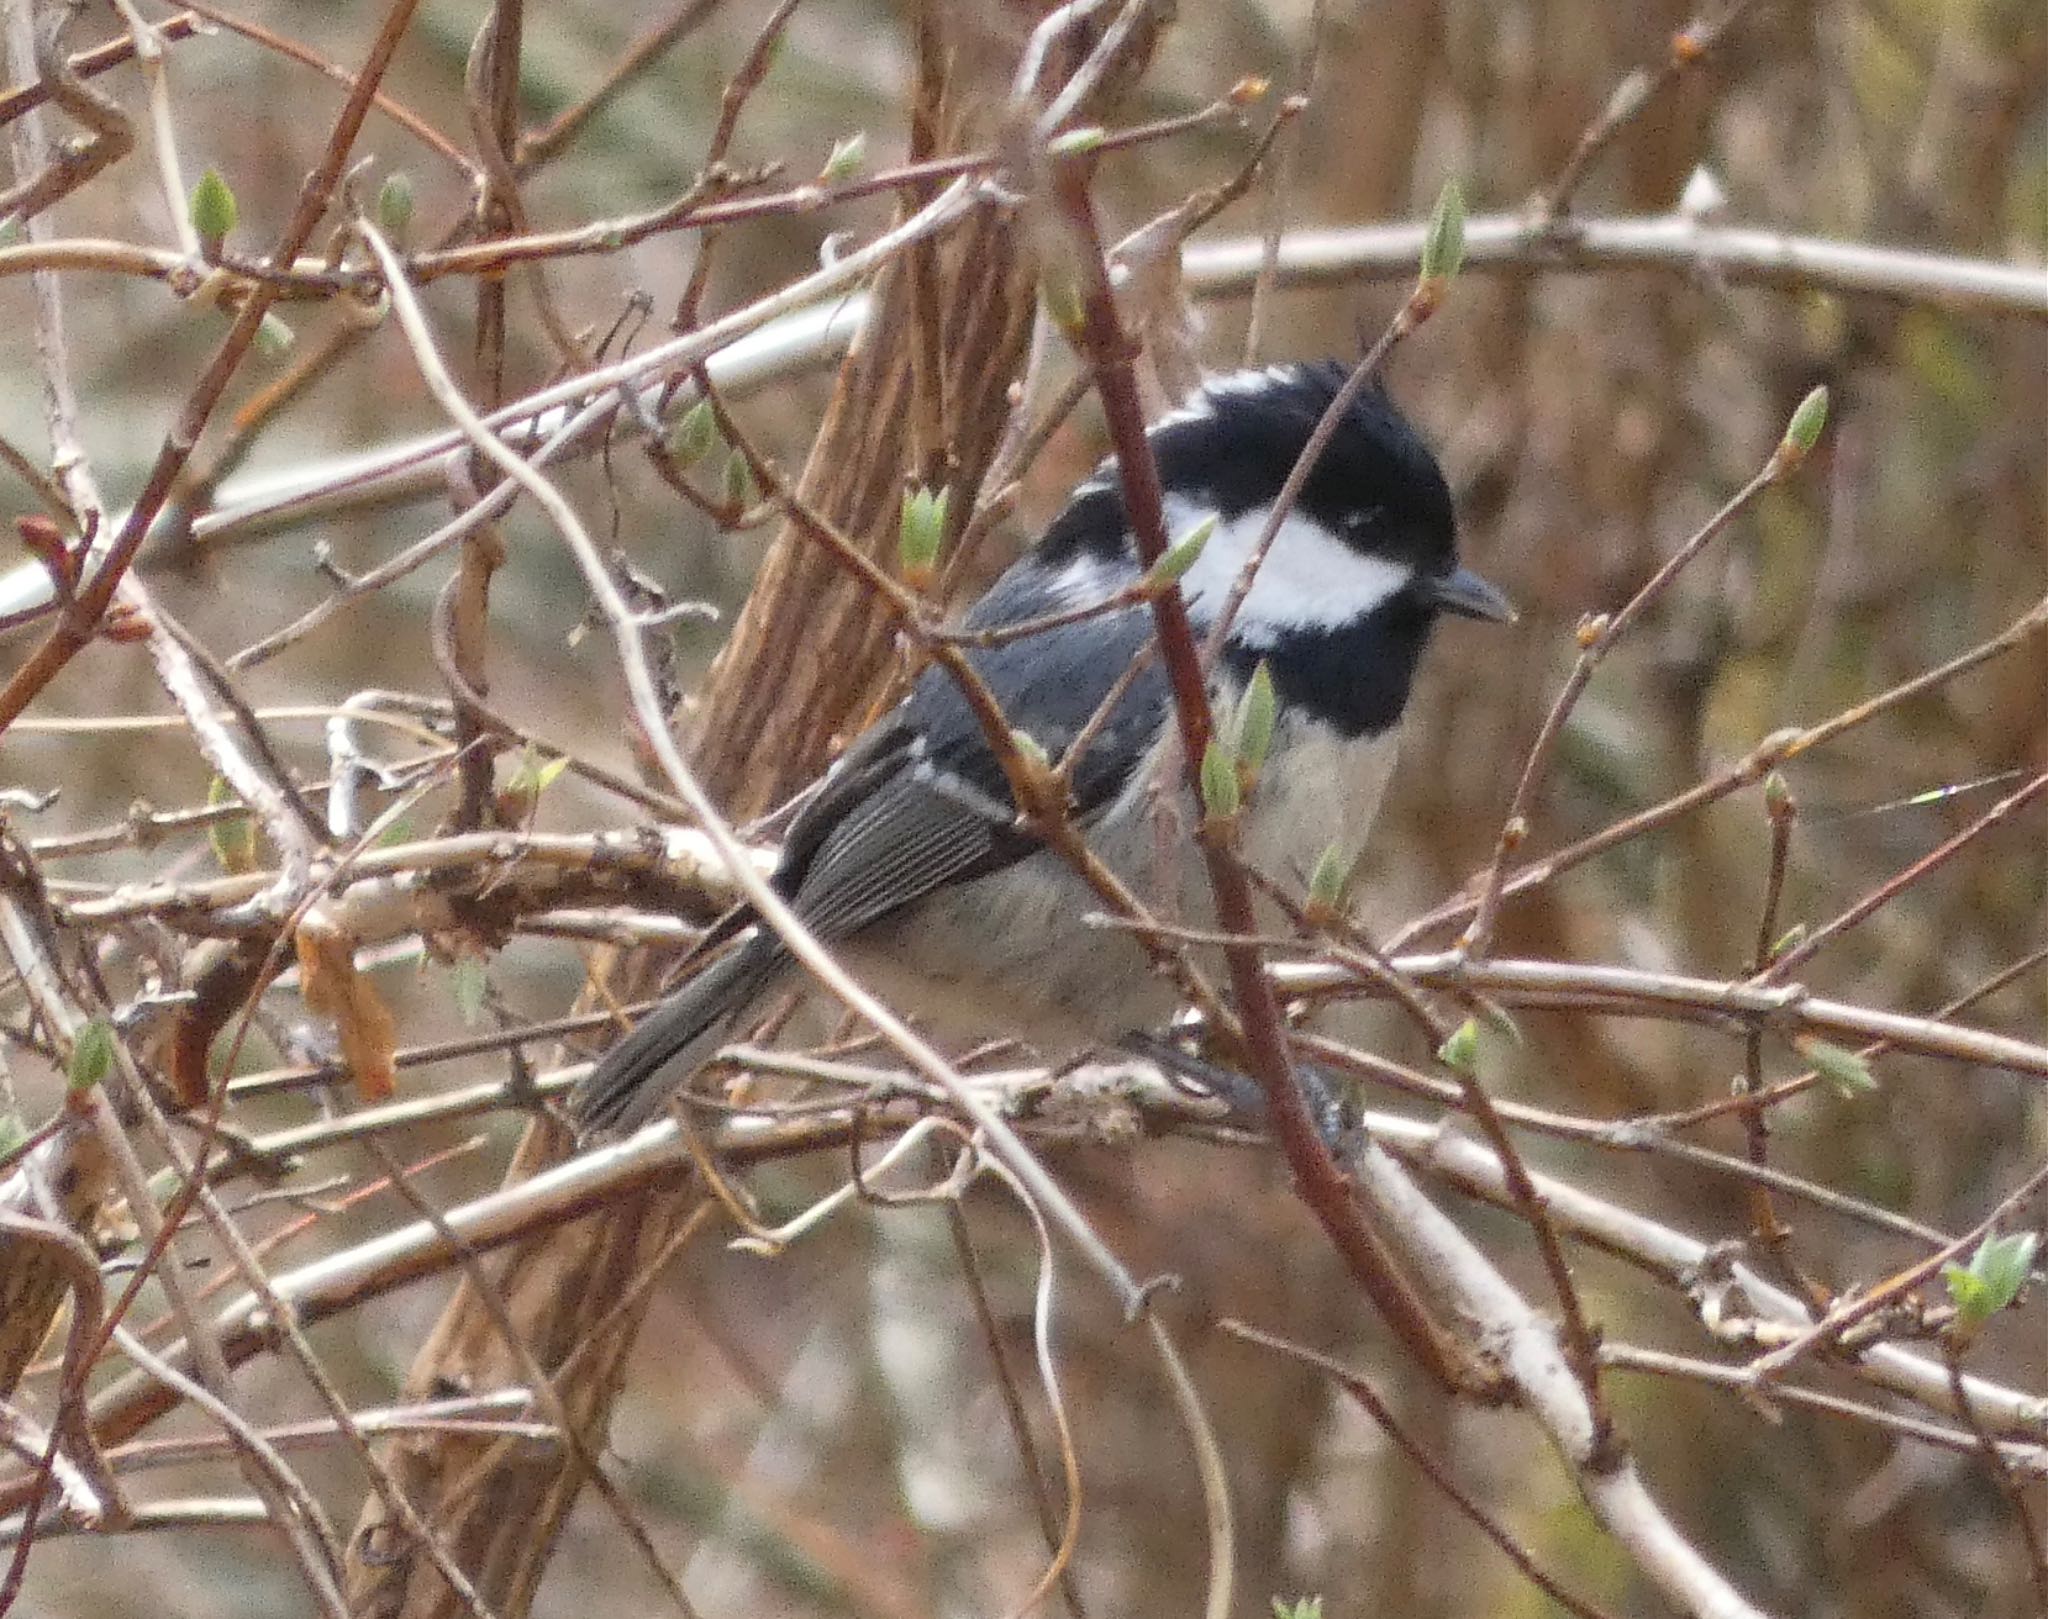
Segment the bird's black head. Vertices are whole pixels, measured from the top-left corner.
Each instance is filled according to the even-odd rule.
[[[1397,722],[1430,630],[1442,613],[1504,621],[1514,614],[1502,593],[1457,562],[1452,502],[1437,460],[1383,390],[1371,386],[1348,406],[1259,567],[1254,584],[1232,622],[1226,656],[1241,674],[1264,659],[1283,698],[1351,735],[1380,732]],[[1244,372],[1213,380],[1148,433],[1163,484],[1167,535],[1177,541],[1210,516],[1217,522],[1199,558],[1181,580],[1182,594],[1199,629],[1212,625],[1268,524],[1283,485],[1349,373],[1340,361],[1323,361]],[[1027,572],[1053,607],[1098,600],[1136,565],[1115,463],[1106,461],[1049,527]]]
[[[1343,388],[1349,367],[1331,360],[1271,367],[1217,378],[1154,428],[1151,439],[1165,489],[1202,500],[1229,522],[1248,512],[1269,510],[1321,419]],[[1455,568],[1455,522],[1450,493],[1434,456],[1381,386],[1367,386],[1348,406],[1302,488],[1294,509],[1360,550],[1431,574]]]
[[[1272,586],[1254,592],[1266,610],[1283,619],[1301,607],[1311,619],[1325,620],[1374,607],[1388,594],[1384,584],[1398,575],[1416,606],[1481,618],[1506,619],[1512,610],[1495,589],[1458,567],[1452,499],[1434,455],[1382,388],[1374,384],[1351,401],[1306,478],[1266,566],[1278,563]],[[1216,378],[1149,431],[1167,505],[1169,536],[1176,539],[1207,515],[1218,517],[1218,533],[1184,588],[1198,614],[1208,577],[1241,567],[1315,429],[1342,389],[1350,369],[1337,360],[1279,365]],[[1048,568],[1089,559],[1112,562],[1128,554],[1131,542],[1113,461],[1105,463],[1048,530],[1038,553]],[[1289,603],[1278,588],[1282,574],[1300,576],[1304,601]]]
[[[1227,658],[1240,675],[1266,660],[1283,700],[1351,735],[1380,732],[1397,722],[1431,628],[1443,613],[1494,620],[1512,619],[1513,611],[1498,589],[1457,563],[1451,495],[1432,452],[1381,388],[1369,386],[1349,404],[1308,476],[1231,626]],[[1199,624],[1212,624],[1268,524],[1281,489],[1349,374],[1340,361],[1278,366],[1217,379],[1153,428],[1151,438],[1165,493],[1168,530],[1176,538],[1213,513],[1218,525],[1181,589]]]

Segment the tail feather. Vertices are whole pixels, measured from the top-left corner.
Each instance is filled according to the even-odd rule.
[[[570,1094],[567,1110],[580,1133],[604,1135],[630,1133],[657,1114],[675,1088],[722,1044],[733,1022],[766,991],[786,960],[774,941],[757,936],[705,968],[652,1010],[629,1033],[604,1053],[590,1074]]]

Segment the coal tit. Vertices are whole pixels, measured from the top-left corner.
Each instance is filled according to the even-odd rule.
[[[1012,1034],[1057,1061],[1165,1021],[1176,995],[1129,932],[1088,923],[1103,904],[1082,877],[1017,825],[1003,771],[954,677],[934,666],[842,755],[789,826],[772,883],[859,979],[943,1039]],[[1456,562],[1452,499],[1433,455],[1381,390],[1369,389],[1352,404],[1306,482],[1233,622],[1212,679],[1214,704],[1224,713],[1262,660],[1276,688],[1278,721],[1264,767],[1241,815],[1239,850],[1253,865],[1285,881],[1307,871],[1330,844],[1354,854],[1373,820],[1393,758],[1397,728],[1424,645],[1441,613],[1503,621],[1513,615],[1500,591]],[[1206,873],[1176,821],[1180,770],[1171,693],[1152,642],[1154,613],[1142,602],[968,654],[1009,720],[1057,761],[1140,655],[1145,661],[1076,765],[1072,811],[1094,850],[1155,913],[1198,927],[1209,921]],[[1207,635],[1269,517],[1282,485],[1347,374],[1339,362],[1277,366],[1214,380],[1150,430],[1172,537],[1213,516],[1216,527],[1180,585],[1196,634]],[[793,986],[797,971],[778,938],[741,907],[711,928],[694,974],[605,1054],[570,1099],[578,1127],[607,1132],[636,1128],[777,989]],[[1103,601],[1142,576],[1113,459],[1077,489],[1035,547],[1007,570],[964,617],[969,630],[1013,626]]]

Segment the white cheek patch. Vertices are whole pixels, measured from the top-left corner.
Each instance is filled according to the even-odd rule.
[[[1130,567],[1110,564],[1091,554],[1084,552],[1074,557],[1045,583],[1055,611],[1065,611],[1093,605],[1103,601],[1131,581]]]
[[[1297,511],[1286,518],[1258,571],[1246,601],[1235,620],[1234,635],[1247,646],[1269,647],[1279,632],[1294,629],[1335,629],[1364,617],[1409,585],[1414,573],[1408,565],[1357,551],[1321,524]],[[1218,525],[1198,559],[1182,580],[1182,591],[1194,615],[1211,620],[1221,610],[1266,526],[1270,508],[1257,507]],[[1165,503],[1169,543],[1177,543],[1206,515],[1200,503],[1169,496]]]

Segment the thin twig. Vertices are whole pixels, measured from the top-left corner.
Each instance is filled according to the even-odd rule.
[[[781,937],[790,954],[846,1007],[874,1027],[915,1069],[942,1087],[988,1137],[999,1156],[1047,1208],[1090,1263],[1130,1307],[1142,1303],[1144,1293],[1008,1125],[971,1090],[947,1061],[880,1001],[852,980],[765,878],[751,867],[742,844],[682,759],[664,720],[658,691],[633,614],[577,516],[560,494],[491,433],[446,375],[396,256],[376,231],[365,223],[357,228],[388,278],[394,306],[429,388],[479,450],[535,498],[573,552],[613,634],[634,703],[656,758],[738,880],[737,886],[763,923]],[[944,197],[917,217],[933,216]]]
[[[1799,465],[1804,452],[1793,454],[1782,441],[1761,470],[1674,552],[1616,613],[1586,616],[1577,629],[1580,653],[1528,752],[1490,862],[1481,881],[1478,902],[1460,945],[1475,961],[1487,955],[1506,885],[1508,861],[1525,839],[1537,792],[1566,723],[1600,663],[1635,623],[1666,594],[1678,575],[1769,487]]]
[[[1278,1353],[1307,1366],[1331,1380],[1361,1406],[1398,1449],[1477,1529],[1496,1545],[1522,1575],[1566,1611],[1583,1619],[1610,1619],[1608,1612],[1572,1595],[1547,1574],[1518,1540],[1451,1477],[1448,1467],[1411,1435],[1369,1381],[1334,1359],[1308,1347],[1232,1318],[1218,1322],[1219,1329],[1244,1341]]]
[[[1710,223],[1677,213],[1592,219],[1573,216],[1561,229],[1521,214],[1473,216],[1466,221],[1464,273],[1604,273],[1625,269],[1650,270],[1726,283],[1899,299],[2032,321],[2048,320],[2048,281],[2035,266],[1912,251],[1756,227]],[[1425,238],[1425,224],[1291,231],[1281,242],[1278,264],[1282,286],[1339,285],[1374,279],[1399,280],[1412,273]],[[1190,248],[1184,264],[1191,288],[1211,295],[1246,294],[1255,283],[1264,250],[1256,237]]]
[[[1731,283],[1760,283],[1797,291],[1813,288],[1975,308],[2016,318],[2048,321],[2048,278],[2028,267],[1700,223],[1679,216],[1573,221],[1568,244],[1549,240],[1519,215],[1468,218],[1464,269],[1520,275],[1552,271],[1595,273],[1645,267],[1690,274],[1708,271]],[[457,448],[459,436],[447,432],[348,459],[346,465],[290,473],[284,488],[229,489],[223,502],[194,525],[201,538],[258,531],[297,511],[385,504],[442,488],[442,472],[431,463]],[[1424,242],[1425,226],[1412,224],[1339,232],[1294,231],[1283,239],[1279,259],[1280,284],[1292,288],[1410,278]],[[856,266],[841,258],[757,321],[735,311],[748,332],[788,316],[788,325],[763,335],[778,367],[804,369],[834,363],[863,321],[861,298],[818,304],[865,275],[873,262],[862,248]],[[1228,297],[1249,291],[1263,258],[1256,238],[1189,246],[1182,262],[1187,289],[1197,297]],[[575,398],[579,402],[628,379],[607,373],[589,385],[556,384],[508,408],[491,426],[509,426]],[[693,364],[664,346],[627,365],[629,373]],[[0,248],[0,272],[29,249]],[[741,335],[736,330],[702,347],[715,352]],[[123,244],[97,244],[107,252],[141,254]],[[167,258],[157,273],[168,274],[177,266]],[[0,608],[12,600],[13,591],[0,591]]]
[[[1843,1333],[1909,1294],[1974,1247],[2010,1213],[2048,1183],[2048,1164],[2042,1166],[2001,1199],[1980,1222],[1951,1242],[1882,1282],[1842,1303],[1789,1342],[1749,1363],[1748,1374],[1753,1389],[1766,1390],[1804,1359],[1838,1339]]]
[[[1293,188],[1304,132],[1298,127],[1273,160],[1265,196],[1261,263],[1252,288],[1242,358],[1245,367],[1255,365],[1262,350],[1269,303],[1278,279],[1278,257],[1293,198]],[[1305,107],[1311,104],[1327,26],[1327,0],[1312,0],[1300,54],[1296,87],[1289,100]]]
[[[707,19],[720,0],[684,0],[667,18],[650,26],[630,44],[596,87],[558,114],[544,126],[521,137],[516,148],[516,168],[523,172],[548,161],[567,145],[590,119],[602,111],[638,74]]]
[[[1655,71],[1639,68],[1627,75],[1616,87],[1599,115],[1582,133],[1569,159],[1538,203],[1539,216],[1550,223],[1560,220],[1569,212],[1573,199],[1594,163],[1616,136],[1690,69],[1699,65],[1750,7],[1754,0],[1731,0],[1713,20],[1691,23],[1672,36],[1664,60]]]
[[[959,1198],[943,1202],[949,1231],[978,1330],[988,1352],[996,1386],[1048,1551],[1058,1556],[1064,1539],[1059,1513],[1004,1344],[1003,1334],[990,1301],[981,1263],[973,1247],[972,1234]],[[1058,1575],[1062,1598],[1072,1619],[1086,1619],[1087,1611],[1070,1565],[1063,1565]]]
[[[446,1212],[447,1223],[470,1247],[484,1253],[676,1180],[680,1156],[675,1122],[664,1120],[626,1141],[591,1151]],[[418,1221],[272,1277],[275,1292],[309,1327],[455,1264],[455,1254],[434,1226]],[[1675,1287],[1687,1288],[1717,1252],[1712,1245],[1547,1174],[1538,1178],[1538,1190],[1567,1233],[1630,1261]],[[1510,1199],[1498,1162],[1483,1145],[1444,1125],[1381,1113],[1366,1116],[1363,1126],[1403,1161],[1471,1196],[1506,1207]],[[729,1166],[821,1150],[843,1152],[856,1126],[850,1110],[814,1115],[785,1124],[738,1118],[709,1137],[707,1147]],[[1901,1346],[1878,1342],[1845,1369],[1875,1385],[1935,1409],[1951,1410],[1948,1369]],[[149,1380],[129,1378],[108,1387],[91,1403],[95,1426],[105,1443],[122,1443],[172,1405]],[[2046,1437],[2036,1396],[1972,1376],[1966,1382],[1980,1413],[2002,1433]],[[230,1304],[212,1324],[225,1353],[236,1365],[272,1347],[253,1299]],[[1796,1323],[1807,1319],[1801,1303],[1738,1264],[1733,1278],[1754,1309],[1773,1322]],[[1208,1111],[1155,1079],[1147,1106],[1161,1121],[1194,1122]],[[1010,1097],[1042,1094],[1043,1075],[1025,1074],[974,1082],[1007,1110]],[[18,1509],[22,1491],[0,1485],[0,1510]],[[1129,1087],[1119,1091],[1119,1107],[1147,1094]],[[582,1070],[570,1070],[558,1077],[565,1088]],[[190,1351],[174,1347],[166,1356],[180,1362]]]
[[[1362,1220],[1352,1193],[1310,1117],[1291,1071],[1278,1009],[1257,949],[1236,944],[1225,950],[1247,1069],[1265,1092],[1276,1135],[1305,1201],[1390,1327],[1445,1386],[1480,1392],[1492,1381],[1463,1344],[1424,1308],[1385,1239]],[[1128,343],[1118,316],[1083,162],[1056,163],[1049,178],[1062,224],[1072,239],[1069,273],[1077,277],[1082,319],[1070,334],[1091,367],[1115,449],[1125,508],[1141,565],[1150,569],[1168,550],[1159,472],[1147,439]],[[1198,815],[1201,811],[1200,768],[1211,733],[1207,681],[1180,593],[1167,591],[1152,600],[1158,643],[1172,688],[1183,771]],[[1200,841],[1219,926],[1226,934],[1249,935],[1257,926],[1246,880],[1219,828],[1204,814]]]
[[[1588,860],[1662,828],[1745,787],[1761,782],[1772,768],[1823,745],[1885,713],[1914,700],[1983,665],[2015,651],[2048,629],[2048,597],[2041,599],[1998,634],[1931,668],[1805,729],[1791,728],[1772,733],[1729,767],[1660,803],[1616,822],[1562,850],[1519,867],[1503,884],[1503,897],[1518,895],[1543,885]],[[1477,898],[1455,900],[1431,910],[1398,929],[1386,946],[1396,952],[1433,932],[1468,920],[1477,912]]]
[[[1779,948],[1779,909],[1784,890],[1797,805],[1782,777],[1774,774],[1766,779],[1764,797],[1769,836],[1769,849],[1765,888],[1750,965],[1752,978],[1772,963]],[[1750,1190],[1753,1229],[1759,1245],[1779,1267],[1781,1274],[1798,1286],[1814,1304],[1816,1315],[1826,1307],[1825,1291],[1802,1272],[1790,1250],[1792,1231],[1779,1218],[1768,1187],[1754,1183]],[[1751,1028],[1744,1043],[1744,1071],[1738,1083],[1745,1106],[1740,1110],[1750,1162],[1760,1170],[1768,1166],[1770,1121],[1763,1098],[1764,1031],[1760,1025]]]
[[[345,89],[353,86],[354,74],[314,50],[251,19],[204,0],[181,0],[185,13],[158,27],[158,32],[167,40],[196,30],[195,18],[239,35],[286,59],[308,68]],[[475,170],[459,146],[423,117],[381,89],[374,96],[373,105],[451,165],[466,182],[474,182]],[[183,32],[173,35],[173,25],[185,24]]]
[[[2012,1510],[2025,1561],[2042,1611],[2048,1614],[2048,1542],[2044,1542],[2028,1500],[2025,1487],[2017,1477],[2005,1449],[1980,1421],[1963,1377],[1961,1347],[1951,1338],[1944,1343],[1956,1411],[1970,1432],[1998,1488]]]
[[[132,32],[71,54],[65,61],[70,74],[80,79],[92,78],[134,59],[137,44]],[[0,93],[0,127],[8,125],[35,108],[50,103],[51,85],[39,79]],[[188,7],[155,26],[158,37],[165,44],[186,40],[199,32],[200,16],[196,9]]]
[[[1773,1403],[1833,1415],[1909,1439],[1964,1454],[1982,1450],[1984,1439],[1975,1433],[1906,1415],[1889,1408],[1800,1386],[1779,1385],[1771,1390]],[[1747,1379],[1742,1367],[1625,1344],[1603,1344],[1602,1357],[1611,1369],[1688,1380],[1736,1394],[1747,1393]],[[2024,1470],[2037,1478],[2048,1478],[2048,1447],[1993,1438],[2002,1459],[2011,1467]]]
[[[1778,982],[1828,943],[1850,930],[2005,822],[2048,790],[2048,772],[2042,772],[2004,798],[1968,826],[1898,872],[1769,963],[1755,980],[1760,983]]]
[[[136,499],[96,567],[51,632],[0,690],[0,734],[11,724],[69,661],[90,641],[214,409],[277,296],[265,285],[252,290],[202,375],[188,393]],[[392,0],[317,166],[302,187],[296,206],[270,258],[272,268],[287,268],[310,239],[333,194],[375,92],[409,24],[419,0]]]

